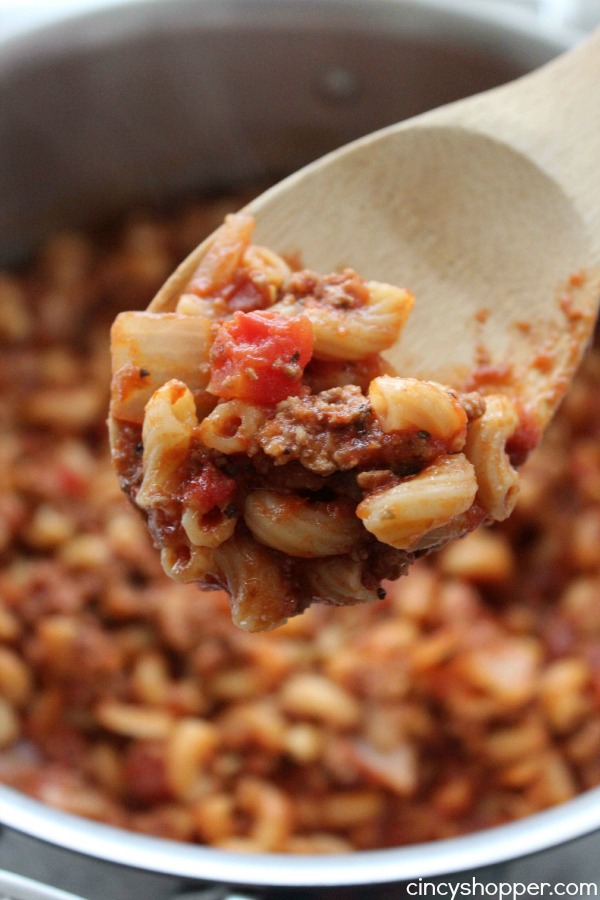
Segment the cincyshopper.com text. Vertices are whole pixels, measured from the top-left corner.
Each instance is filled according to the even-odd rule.
[[[408,884],[405,889],[410,897],[421,898],[426,897],[456,900],[463,898],[498,898],[498,900],[541,897],[578,898],[598,897],[599,887],[595,882],[508,882],[484,883],[474,877],[470,880],[453,883],[428,881],[421,878]]]

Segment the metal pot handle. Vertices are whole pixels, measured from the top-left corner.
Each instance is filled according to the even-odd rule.
[[[84,900],[84,898],[32,879],[6,871],[0,869],[0,900]],[[177,894],[171,900],[260,900],[255,896],[251,898],[247,895],[238,893],[232,893],[223,888],[213,889],[199,889]]]
[[[8,871],[0,870],[0,900],[83,900],[83,898],[37,881]]]

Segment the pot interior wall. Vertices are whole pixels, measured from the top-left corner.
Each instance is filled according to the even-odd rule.
[[[16,260],[56,227],[86,224],[140,202],[155,204],[182,193],[271,180],[295,169],[349,140],[427,109],[514,78],[558,52],[558,46],[487,24],[465,22],[426,3],[334,2],[298,6],[270,1],[216,15],[211,3],[196,5],[196,17],[188,22],[174,16],[168,23],[130,18],[133,9],[159,10],[168,4],[135,4],[119,28],[118,17],[88,17],[46,30],[12,47],[0,62],[0,102],[3,112],[0,130],[0,262]]]

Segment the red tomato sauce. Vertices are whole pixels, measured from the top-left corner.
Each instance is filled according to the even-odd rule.
[[[210,462],[206,462],[198,473],[191,478],[186,487],[184,502],[193,505],[202,513],[207,512],[216,506],[222,507],[230,501],[234,496],[236,484],[233,478],[226,475]]]

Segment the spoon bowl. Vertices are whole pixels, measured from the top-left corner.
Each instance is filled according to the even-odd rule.
[[[518,151],[483,135],[462,128],[426,126],[391,132],[387,139],[355,148],[351,165],[358,173],[368,165],[381,174],[372,185],[346,171],[345,183],[327,166],[319,167],[296,195],[277,193],[258,210],[258,240],[291,251],[294,246],[294,224],[300,215],[315,218],[302,237],[302,262],[319,271],[351,265],[366,276],[410,287],[418,299],[399,343],[386,355],[400,373],[464,386],[478,365],[509,361],[526,367],[537,347],[559,326],[562,315],[556,308],[556,326],[550,325],[557,286],[590,259],[585,224],[561,188]],[[323,196],[327,196],[327,207],[337,211],[338,224],[332,230],[330,217],[317,214]]]
[[[302,265],[323,272],[351,265],[364,276],[408,287],[418,302],[399,343],[386,354],[399,374],[442,381],[461,389],[486,384],[515,393],[539,432],[544,428],[566,390],[593,329],[600,296],[600,180],[597,169],[600,152],[600,34],[599,30],[583,44],[535,72],[500,88],[454,103],[367,136],[320,159],[266,191],[246,208],[257,219],[256,241],[302,260]],[[149,306],[151,311],[170,310],[210,244],[210,237],[183,262]]]

